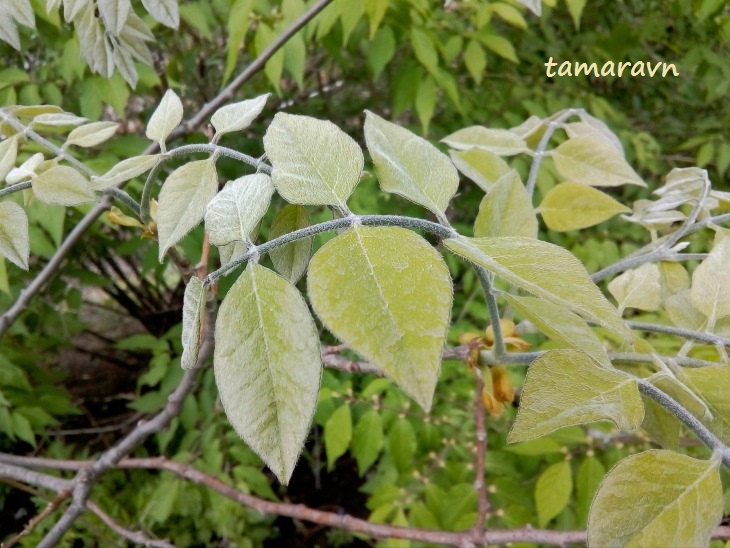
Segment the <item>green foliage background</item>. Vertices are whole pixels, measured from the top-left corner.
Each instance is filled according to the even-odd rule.
[[[730,165],[730,102],[730,12],[724,2],[710,0],[626,1],[547,1],[539,19],[514,2],[418,0],[337,0],[266,65],[266,70],[239,92],[244,98],[275,92],[262,116],[244,136],[225,136],[225,144],[254,156],[261,156],[263,130],[279,109],[334,121],[359,141],[365,108],[437,140],[466,125],[515,126],[531,115],[546,116],[567,107],[583,107],[609,124],[620,135],[630,162],[648,182],[657,181],[669,168],[696,165],[707,168],[716,188],[723,190]],[[157,411],[179,381],[181,282],[171,270],[157,264],[157,246],[130,229],[103,222],[74,250],[58,276],[0,342],[0,451],[38,451],[55,458],[81,458],[107,446],[143,414]],[[446,362],[431,412],[427,416],[387,380],[325,371],[314,430],[288,491],[277,484],[231,429],[220,406],[210,369],[169,430],[151,439],[136,455],[168,454],[265,498],[341,507],[374,521],[462,531],[472,525],[477,505],[473,490],[473,387],[462,362]],[[154,33],[153,67],[136,63],[139,79],[133,91],[118,73],[109,80],[91,72],[81,57],[74,29],[36,0],[37,31],[21,27],[21,50],[0,42],[0,105],[52,103],[91,119],[123,120],[124,134],[99,151],[79,152],[79,157],[99,172],[144,149],[147,143],[140,130],[168,86],[179,92],[188,113],[195,113],[309,5],[302,0],[182,1],[179,32],[157,24],[135,2],[135,8]],[[536,441],[508,447],[504,441],[515,412],[510,408],[503,418],[489,422],[488,483],[494,507],[487,525],[514,527],[530,523],[558,529],[584,528],[591,498],[606,471],[621,458],[649,443],[637,437],[616,441],[607,427],[568,428]],[[248,511],[213,493],[163,473],[115,471],[99,484],[97,501],[122,523],[136,523],[183,546],[227,541],[237,545],[257,545],[271,538],[291,538],[290,524]],[[29,206],[32,264],[28,274],[0,261],[0,310],[6,310],[53,253],[87,208],[50,207],[36,201]],[[551,235],[552,241],[568,247],[594,272],[632,251],[644,237],[637,227],[611,221],[588,231]],[[660,60],[678,65],[679,78],[546,78],[544,64],[551,55],[557,61]],[[446,259],[456,284],[451,343],[462,332],[483,330],[489,316],[473,272],[449,255]],[[373,175],[359,184],[350,205],[360,213],[420,214],[418,206],[379,191]],[[452,224],[464,233],[470,232],[483,192],[468,182],[455,202]],[[84,515],[73,534],[83,542],[108,535],[94,516]],[[0,485],[0,512],[48,503],[40,497],[22,500]],[[182,243],[191,261],[199,260],[203,230],[198,229]],[[548,161],[537,192],[544,195],[556,182]],[[333,532],[323,539],[331,544],[355,542],[345,533]],[[44,522],[23,543],[32,546],[50,525]],[[220,162],[222,174],[235,179],[234,163]],[[533,350],[551,347],[542,337],[532,336]],[[22,149],[21,161],[40,149],[32,143]],[[625,189],[623,199],[636,199],[645,190]],[[338,485],[348,485],[358,496],[341,496]],[[317,222],[330,215],[324,208],[312,215]],[[271,224],[272,212],[262,223],[262,238]],[[657,348],[675,343],[653,336]],[[224,277],[219,291],[222,296],[232,281]],[[524,176],[529,164],[514,161]],[[140,180],[128,188],[140,192]]]

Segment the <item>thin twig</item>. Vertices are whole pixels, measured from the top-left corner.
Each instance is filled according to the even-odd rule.
[[[0,544],[0,548],[10,548],[19,542],[24,537],[30,534],[36,526],[59,507],[62,502],[68,498],[72,493],[68,490],[63,490],[54,499],[49,502],[43,510],[32,518],[21,532],[10,539]]]
[[[90,500],[86,502],[88,509],[95,514],[111,529],[119,535],[124,538],[139,545],[161,548],[173,548],[173,545],[166,541],[149,538],[141,532],[137,531],[130,531],[119,524],[96,504]]]
[[[482,376],[482,372],[479,367],[475,367],[476,387],[476,401],[475,412],[476,434],[476,463],[474,487],[477,492],[478,501],[477,516],[477,521],[474,527],[474,532],[480,537],[484,532],[486,521],[486,517],[490,507],[486,485],[485,474],[485,463],[487,447],[487,434],[485,422],[485,407],[482,395],[484,388],[484,380]]]

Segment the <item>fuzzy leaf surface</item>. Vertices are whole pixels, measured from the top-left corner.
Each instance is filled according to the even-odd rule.
[[[486,192],[503,176],[510,172],[511,168],[500,156],[489,151],[478,148],[473,148],[466,150],[454,150],[450,151],[450,157],[456,168],[465,176],[474,182]]]
[[[167,138],[182,120],[183,114],[183,106],[181,100],[173,90],[169,89],[164,95],[160,103],[157,108],[153,113],[146,127],[146,136],[151,140],[158,142],[163,150],[165,150],[164,144]],[[172,2],[177,6],[176,2]]]
[[[730,315],[730,267],[730,236],[719,233],[715,237],[715,242],[708,256],[694,271],[692,277],[691,296],[692,302],[697,309],[710,319],[711,324],[718,320]]]
[[[221,399],[228,419],[245,442],[261,457],[282,483],[286,484],[290,478],[306,438],[317,403],[322,367],[318,332],[302,295],[289,282],[262,266],[250,264],[229,291],[220,308],[215,330],[214,372]]]
[[[163,186],[159,196],[157,223],[159,240],[159,258],[161,263],[166,252],[189,232],[198,225],[205,215],[207,205],[217,193],[218,182],[215,164],[211,159],[190,162],[178,168],[170,174]]]
[[[251,123],[262,111],[270,94],[265,94],[255,98],[242,101],[221,107],[211,116],[211,123],[216,131],[215,141],[223,134],[242,130],[248,127]]]
[[[591,135],[584,135],[567,140],[554,150],[552,155],[557,169],[561,176],[570,181],[587,185],[605,187],[620,186],[625,184],[646,185],[636,172],[631,168],[622,155],[614,146],[605,140]]]
[[[0,256],[3,256],[24,270],[28,270],[29,248],[29,238],[28,219],[24,209],[16,203],[8,201],[0,201]]]
[[[459,130],[441,140],[452,148],[458,150],[468,150],[476,147],[491,152],[500,156],[512,156],[529,150],[524,140],[519,136],[513,132],[503,129],[492,129],[481,126],[472,126]]]
[[[659,267],[653,263],[648,263],[622,273],[608,284],[608,289],[617,301],[620,313],[626,308],[633,308],[650,311],[657,311],[661,305],[661,288]]]
[[[105,141],[114,136],[119,126],[117,123],[101,121],[102,122],[95,122],[78,127],[70,132],[64,146],[74,145],[82,147],[93,147]]]
[[[570,182],[562,182],[548,191],[539,207],[539,211],[549,229],[561,232],[589,227],[607,220],[620,213],[630,213],[631,209],[602,192],[586,185]]]
[[[376,168],[383,191],[399,194],[416,203],[425,207],[441,218],[451,199],[457,191],[459,179],[458,174],[448,157],[427,141],[409,131],[383,119],[367,110],[364,129],[366,142]]]
[[[303,238],[271,250],[270,257],[277,271],[284,277],[294,284],[302,277],[308,266],[312,251],[312,237]],[[289,204],[279,211],[272,222],[269,238],[273,239],[288,233],[310,226],[310,220],[306,210],[302,205]]]
[[[288,201],[295,204],[328,205],[343,207],[359,180],[364,164],[363,152],[355,141],[332,123],[305,116],[295,115],[279,112],[269,126],[264,137],[265,150],[272,163],[272,180],[278,192]]]
[[[667,450],[651,450],[622,459],[608,474],[601,485],[592,506],[588,524],[588,546],[624,546],[637,548],[644,546],[705,546],[709,544],[712,531],[722,518],[723,510],[722,489],[717,459],[699,460]]]
[[[601,341],[595,333],[582,318],[563,307],[546,300],[533,297],[504,294],[503,298],[522,313],[541,331],[553,340],[564,344],[577,350],[581,350],[591,357],[596,363],[610,369],[612,365]]]
[[[211,243],[218,246],[225,245],[235,241],[243,241],[247,240],[265,214],[270,204],[271,198],[275,190],[270,177],[263,173],[256,173],[228,182],[225,186],[209,203],[205,215],[205,223]]]
[[[181,367],[185,370],[196,367],[201,343],[201,328],[204,317],[208,289],[197,276],[193,276],[188,283],[184,292],[182,327],[182,339],[183,353],[181,359]]]
[[[508,437],[508,443],[530,440],[547,434],[561,427],[588,423],[603,420],[611,420],[622,431],[633,431],[641,425],[645,413],[636,378],[615,370],[608,370],[599,366],[584,352],[571,349],[549,351],[533,362],[528,370],[518,415]]]
[[[104,190],[123,182],[130,180],[152,169],[159,160],[159,154],[154,154],[131,157],[120,162],[102,176],[98,177],[92,177],[91,186],[94,190]]]
[[[489,189],[488,193],[482,200],[474,226],[474,233],[476,237],[491,237],[510,236],[532,238],[537,238],[538,225],[530,197],[516,170],[511,170],[508,174],[504,175]]]
[[[448,249],[472,262],[484,267],[513,284],[537,296],[574,311],[586,319],[597,323],[620,334],[627,340],[633,339],[630,330],[626,327],[617,311],[606,299],[595,284],[591,281],[585,268],[570,252],[556,245],[530,238],[511,237],[491,238],[469,238],[462,237],[444,240],[444,244]]]
[[[35,195],[39,200],[49,204],[72,206],[96,200],[94,192],[90,188],[89,182],[83,175],[73,168],[61,165],[55,165],[41,173],[32,180],[32,188]]]
[[[441,353],[448,328],[452,299],[451,278],[442,257],[422,238],[411,231],[397,227],[374,227],[356,226],[325,244],[313,257],[309,265],[308,290],[314,310],[330,330],[356,352],[369,360],[393,380],[425,409],[429,410],[440,369]]]

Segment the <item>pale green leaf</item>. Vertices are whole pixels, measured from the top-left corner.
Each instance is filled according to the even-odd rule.
[[[516,2],[526,7],[536,15],[539,17],[541,15],[542,1],[540,0],[516,0]]]
[[[242,256],[248,251],[249,245],[245,242],[237,241],[226,245],[218,247],[220,261],[221,265],[225,265]],[[231,269],[226,275],[233,273]]]
[[[648,263],[627,271],[618,276],[608,284],[608,290],[617,301],[619,312],[622,313],[625,308],[633,308],[650,311],[657,311],[661,305],[661,295],[660,274],[658,266],[653,263]]]
[[[0,40],[1,40],[11,45],[16,50],[20,51],[21,45],[19,33],[13,17],[9,11],[7,11],[7,7],[0,5]]]
[[[666,298],[664,302],[664,307],[670,320],[675,326],[692,330],[703,330],[707,325],[707,317],[701,312],[696,307],[693,303],[691,295],[691,290],[688,289]]]
[[[662,293],[662,301],[664,302],[668,298],[679,293],[690,289],[690,278],[688,272],[682,264],[675,262],[665,261],[661,261],[657,263],[660,273],[660,282]]]
[[[292,283],[296,283],[303,275],[308,265],[311,254],[313,237],[300,239],[270,251],[270,257],[277,271]],[[305,208],[299,205],[289,204],[279,211],[272,222],[269,238],[272,239],[295,231],[310,226],[310,220]]]
[[[540,476],[537,481],[534,494],[538,517],[538,525],[543,528],[567,506],[573,489],[573,484],[570,463],[565,459],[548,467]]]
[[[578,30],[580,29],[580,21],[583,10],[588,0],[565,0],[569,11],[574,23],[575,28]]]
[[[414,458],[418,447],[415,433],[410,421],[405,418],[398,418],[391,427],[388,436],[388,447],[389,453],[398,471],[402,473],[413,468],[414,464]]]
[[[458,170],[464,175],[470,179],[486,192],[503,176],[509,173],[511,169],[507,163],[495,153],[479,148],[473,148],[465,150],[451,150],[450,154],[452,161]]]
[[[3,256],[21,268],[28,270],[29,249],[29,242],[28,219],[25,212],[22,207],[13,202],[7,201],[0,201],[0,256]]]
[[[220,308],[216,322],[214,364],[216,382],[226,414],[237,432],[271,469],[283,484],[288,482],[305,441],[317,402],[322,368],[318,332],[304,299],[291,284],[268,269],[251,263],[229,291]]]
[[[17,158],[18,144],[19,135],[13,135],[0,142],[0,182],[4,181],[6,177],[14,166]]]
[[[324,429],[324,440],[327,456],[328,470],[332,470],[334,466],[335,461],[345,453],[349,447],[352,436],[352,420],[350,406],[346,404],[339,407],[329,418],[325,424]]]
[[[270,94],[265,94],[255,98],[242,101],[224,106],[217,110],[211,117],[211,123],[216,130],[216,134],[214,139],[215,143],[223,134],[242,130],[248,127],[251,123],[262,111]]]
[[[503,176],[489,189],[488,193],[482,200],[474,226],[474,236],[479,237],[517,236],[537,239],[538,225],[534,210],[531,203],[531,199],[517,172],[513,170]]]
[[[310,263],[308,278],[308,290],[314,310],[330,330],[356,352],[369,360],[393,380],[425,409],[430,407],[440,367],[441,354],[448,326],[452,299],[451,278],[442,258],[423,238],[404,228],[355,226],[327,243],[315,254]]]
[[[397,193],[425,207],[445,221],[444,212],[458,187],[458,174],[448,157],[431,144],[407,130],[383,119],[367,110],[364,129],[366,142],[376,168],[383,191]]]
[[[211,243],[218,246],[226,245],[234,241],[246,241],[254,230],[268,209],[274,189],[270,176],[263,173],[256,173],[228,182],[225,186],[210,202],[205,213],[205,223]]]
[[[61,113],[43,113],[38,115],[33,118],[33,125],[39,125],[55,127],[77,126],[87,121],[86,118],[80,117],[73,114],[63,112]]]
[[[709,255],[694,271],[692,275],[691,298],[695,307],[707,317],[712,325],[718,320],[730,315],[730,267],[730,236],[718,232]]]
[[[548,191],[538,209],[549,229],[561,232],[589,227],[609,219],[620,213],[630,213],[631,209],[602,192],[586,185],[570,182],[562,182]]]
[[[708,546],[712,531],[723,515],[723,498],[717,458],[706,461],[696,459],[667,450],[650,450],[624,459],[611,470],[601,485],[592,506],[588,526],[588,545],[593,546],[624,546],[637,548],[646,546],[691,547]]]
[[[201,335],[203,327],[205,309],[208,289],[197,276],[192,276],[185,289],[183,304],[182,323],[182,341],[183,351],[181,359],[181,367],[186,370],[197,366],[198,358],[201,342]]]
[[[611,420],[621,431],[633,431],[641,425],[645,413],[636,378],[616,370],[609,370],[599,366],[584,352],[571,349],[549,351],[533,362],[528,371],[522,396],[518,415],[508,437],[508,443],[528,440],[545,435],[561,427],[587,423],[603,420]]]
[[[66,141],[65,146],[74,145],[82,147],[93,147],[107,140],[116,134],[119,124],[112,122],[95,122],[78,127],[70,132]]]
[[[482,46],[475,40],[470,40],[464,51],[464,63],[471,76],[478,86],[482,81],[487,64],[486,54]]]
[[[178,0],[142,0],[142,4],[152,17],[157,21],[170,28],[177,29],[179,25],[179,19]]]
[[[103,175],[99,177],[92,177],[90,187],[95,190],[103,190],[132,179],[148,171],[154,167],[160,158],[158,154],[148,155],[136,156],[123,160]]]
[[[513,132],[503,129],[492,129],[481,126],[472,126],[459,130],[441,140],[453,149],[460,150],[468,150],[476,147],[491,152],[500,156],[512,156],[529,150],[524,140]]]
[[[189,232],[198,225],[203,218],[208,204],[216,194],[218,186],[218,180],[214,161],[209,159],[190,162],[172,172],[165,182],[160,193],[157,220],[159,243],[159,258],[161,263],[169,247],[173,246]]]
[[[447,248],[468,260],[484,267],[511,283],[532,294],[574,311],[586,319],[597,323],[620,334],[629,342],[633,337],[631,332],[625,325],[617,311],[591,281],[585,268],[573,254],[561,247],[534,239],[514,237],[488,238],[467,238],[461,237],[457,239],[448,239],[443,242]]]
[[[36,153],[26,160],[19,166],[10,170],[6,176],[6,181],[8,185],[16,184],[25,181],[30,180],[36,176],[36,171],[44,161],[44,157],[42,153]]]
[[[645,415],[642,427],[652,439],[662,447],[668,449],[677,450],[679,443],[681,424],[676,417],[666,410],[654,400],[646,397],[642,397],[645,407]]]
[[[298,204],[329,205],[344,207],[348,198],[359,181],[364,163],[362,151],[355,141],[332,123],[305,116],[293,115],[279,112],[269,126],[264,137],[265,151],[272,163],[272,180],[278,192],[289,202]]]
[[[351,451],[358,464],[359,475],[363,476],[370,466],[375,462],[383,447],[383,431],[382,420],[379,412],[375,409],[371,409],[360,417],[353,433],[351,445]]]
[[[703,423],[726,444],[730,444],[730,399],[727,395],[730,384],[730,368],[726,366],[712,366],[700,368],[685,368],[683,371],[691,384],[691,388],[706,402],[712,417],[700,417]]]
[[[97,0],[96,5],[107,29],[114,35],[118,35],[121,31],[125,24],[131,8],[131,4],[129,0]]]
[[[10,9],[10,13],[12,14],[13,18],[21,24],[28,27],[35,28],[35,17],[32,6],[29,0],[6,0],[7,9]]]
[[[582,121],[563,124],[563,127],[570,138],[586,135],[592,136],[606,141],[612,145],[623,157],[624,153],[623,146],[618,138],[604,122],[585,113],[581,113]]]
[[[503,298],[528,318],[543,333],[555,341],[584,352],[598,364],[609,369],[613,366],[600,339],[584,320],[566,308],[545,300],[532,297],[524,297],[504,294]]]
[[[621,186],[625,184],[646,185],[636,172],[630,167],[620,152],[606,140],[590,135],[583,135],[570,139],[563,143],[554,150],[552,155],[557,169],[562,177],[572,182],[601,187]]]
[[[172,89],[168,89],[164,95],[160,103],[152,115],[146,127],[146,136],[151,140],[155,141],[160,144],[161,149],[165,152],[165,142],[167,138],[180,123],[183,116],[183,106],[181,100]]]
[[[390,26],[385,26],[377,31],[374,38],[365,45],[368,64],[373,73],[373,77],[376,81],[384,69],[392,59],[395,53],[397,44],[393,30]]]
[[[591,455],[585,458],[581,463],[577,472],[575,485],[576,497],[576,513],[579,527],[584,527],[587,522],[592,501],[606,473],[605,468],[599,459]]]
[[[293,36],[284,46],[284,66],[296,83],[298,87],[301,91],[304,87],[304,74],[306,66],[306,57],[307,49],[303,35],[299,33]]]
[[[96,197],[90,186],[89,181],[75,169],[67,166],[55,165],[41,173],[32,180],[32,187],[34,195],[40,200],[49,204],[72,206],[87,202],[94,201]]]

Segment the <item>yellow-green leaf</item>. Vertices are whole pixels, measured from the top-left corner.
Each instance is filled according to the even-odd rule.
[[[509,173],[511,169],[507,163],[495,153],[479,148],[473,148],[466,150],[450,150],[451,160],[459,171],[474,182],[486,192],[503,176]]]
[[[443,259],[423,238],[404,228],[355,226],[327,243],[315,254],[310,263],[308,278],[308,290],[314,310],[330,330],[345,343],[384,372],[425,409],[430,407],[440,367],[440,359],[449,321],[452,297],[451,278]]]
[[[353,432],[351,448],[352,455],[357,459],[359,475],[363,476],[370,466],[375,462],[383,447],[383,432],[382,421],[380,413],[374,409],[370,409],[361,416]]]
[[[549,351],[533,362],[528,370],[518,415],[508,437],[508,443],[524,441],[545,435],[561,427],[588,423],[603,420],[611,420],[622,431],[633,431],[641,425],[645,413],[636,378],[616,370],[609,370],[599,366],[584,352],[571,349]]]
[[[487,59],[483,47],[475,40],[471,40],[467,45],[464,51],[464,62],[467,69],[477,85],[481,83],[487,64]]]
[[[548,191],[538,209],[547,225],[551,230],[562,231],[574,230],[593,226],[610,218],[620,213],[630,213],[631,209],[602,192],[586,185],[570,182],[562,182]]]
[[[339,407],[329,418],[325,424],[324,429],[324,439],[327,456],[327,464],[328,470],[332,470],[334,466],[335,461],[345,453],[349,447],[352,436],[352,418],[349,404],[346,404]]]
[[[67,166],[55,165],[42,172],[32,180],[33,193],[39,200],[49,204],[71,206],[96,200],[96,196],[90,188],[89,181],[75,169]]]
[[[730,390],[730,367],[724,366],[713,366],[700,368],[685,368],[683,371],[691,384],[691,388],[705,401],[712,415],[711,417],[699,417],[725,444],[730,444],[730,398],[728,398],[728,390]]]
[[[22,207],[13,202],[7,201],[0,201],[0,256],[3,256],[24,270],[28,270],[29,248],[29,238],[28,219],[26,214]]]
[[[532,294],[574,311],[589,321],[593,321],[620,334],[628,341],[632,340],[633,336],[622,320],[618,312],[591,281],[585,268],[570,252],[558,246],[530,238],[511,237],[489,238],[461,238],[445,239],[444,244],[448,249],[472,262],[481,265],[511,283]]]
[[[492,129],[481,126],[471,126],[460,130],[442,139],[442,141],[452,148],[459,150],[468,150],[476,147],[493,153],[500,156],[510,156],[525,152],[529,149],[524,140],[513,132],[503,129]]]
[[[105,174],[99,177],[92,177],[91,182],[91,187],[95,190],[104,190],[116,185],[134,178],[152,169],[158,161],[160,155],[154,154],[131,157],[122,161],[116,165]]]
[[[16,134],[9,137],[0,143],[0,182],[4,181],[6,177],[15,164],[17,157],[18,144],[19,134]]]
[[[612,366],[604,346],[599,338],[583,319],[566,308],[545,300],[533,297],[519,296],[504,294],[503,298],[528,318],[543,333],[555,341],[584,352],[600,365],[610,369]]]
[[[78,127],[70,132],[64,146],[73,145],[83,147],[93,147],[105,141],[114,136],[119,126],[117,123],[101,121],[102,122],[95,122]]]
[[[568,505],[573,488],[573,484],[570,463],[565,459],[548,467],[538,478],[535,488],[535,502],[537,510],[539,527],[544,527]]]
[[[165,182],[160,193],[157,220],[157,224],[159,240],[159,258],[161,263],[166,252],[189,232],[198,225],[205,215],[207,205],[216,194],[218,187],[218,180],[214,161],[207,159],[187,163],[172,172]]]
[[[575,485],[576,497],[576,515],[579,527],[585,527],[588,519],[591,504],[598,489],[606,473],[605,468],[599,459],[594,456],[587,456],[580,464],[577,472]]]
[[[708,546],[713,528],[719,523],[723,513],[723,500],[718,459],[700,460],[666,450],[650,450],[624,459],[611,470],[601,485],[592,506],[588,526],[588,544],[595,547],[612,546],[642,547],[649,546],[684,547]]]
[[[709,254],[695,270],[692,275],[691,298],[695,307],[707,317],[712,325],[718,320],[730,315],[730,267],[730,237],[718,231],[712,249]]]
[[[300,239],[270,251],[270,257],[277,271],[292,283],[296,283],[306,271],[311,255],[313,237]],[[305,208],[299,205],[289,204],[279,211],[272,222],[269,238],[273,239],[288,233],[310,226],[310,220]]]
[[[440,218],[444,219],[444,212],[458,187],[458,174],[448,157],[427,141],[409,131],[383,119],[367,110],[364,131],[367,145],[379,176],[381,188],[385,191],[399,194],[425,207]]]
[[[201,328],[204,317],[208,289],[197,276],[193,276],[187,284],[184,295],[182,321],[182,339],[183,353],[181,359],[181,367],[186,370],[196,367],[201,343]]]
[[[554,150],[552,155],[557,169],[562,177],[570,181],[587,185],[603,187],[620,186],[625,184],[646,185],[636,172],[630,167],[620,152],[613,146],[605,140],[591,135],[583,135],[567,140]]]
[[[279,193],[289,202],[299,204],[330,205],[343,207],[359,180],[364,164],[363,152],[355,141],[332,123],[305,116],[287,114],[279,112],[269,126],[264,137],[264,145],[267,155],[272,163],[272,180]]]
[[[648,263],[622,273],[608,284],[608,290],[617,301],[620,314],[626,308],[633,308],[650,311],[657,311],[661,305],[661,295],[660,274],[658,266],[653,263]]]
[[[481,237],[517,236],[531,238],[537,238],[538,226],[531,199],[517,172],[512,170],[497,181],[489,190],[480,205],[479,210],[474,226],[474,236]]]
[[[262,266],[250,264],[229,291],[221,306],[216,322],[214,364],[215,379],[226,414],[236,431],[276,475],[280,482],[286,484],[290,478],[306,438],[317,403],[322,368],[318,332],[302,295],[289,282]]]

